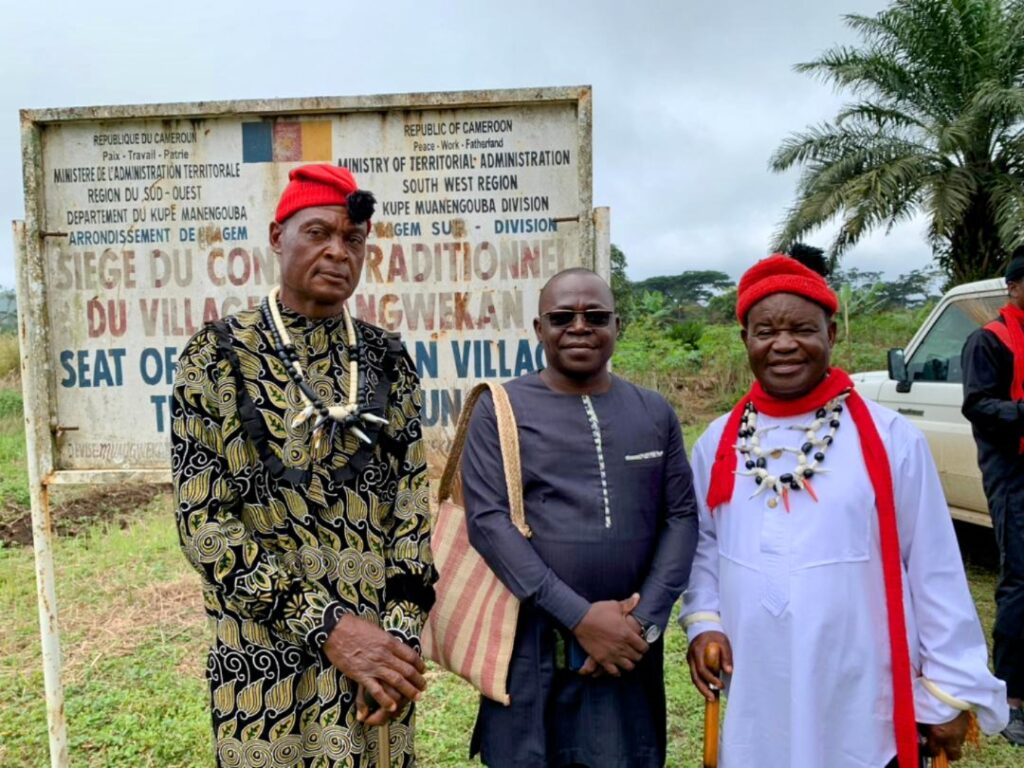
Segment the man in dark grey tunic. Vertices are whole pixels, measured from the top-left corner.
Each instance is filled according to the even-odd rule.
[[[463,456],[463,480],[470,541],[522,604],[509,677],[510,707],[482,699],[470,750],[493,768],[529,766],[656,767],[665,763],[666,735],[662,634],[672,606],[686,585],[697,539],[697,509],[678,419],[663,397],[611,375],[607,367],[620,326],[609,285],[590,270],[574,269],[555,275],[542,291],[535,331],[545,350],[548,368],[506,384],[518,425],[526,516],[534,535],[528,541],[511,525],[493,404],[486,394],[476,406]]]

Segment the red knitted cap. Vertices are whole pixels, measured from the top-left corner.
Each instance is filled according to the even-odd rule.
[[[326,164],[311,164],[292,169],[289,174],[289,182],[281,196],[275,214],[275,221],[281,223],[300,209],[311,207],[347,205],[347,196],[358,189],[355,178],[347,168]]]
[[[739,282],[737,293],[737,316],[741,324],[745,323],[747,314],[752,307],[767,296],[778,293],[788,293],[797,295],[819,304],[831,313],[835,313],[838,308],[838,298],[823,277],[794,259],[784,254],[774,254],[760,261],[744,273]]]

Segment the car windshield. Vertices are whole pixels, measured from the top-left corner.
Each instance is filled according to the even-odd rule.
[[[1004,296],[966,296],[955,300],[948,304],[908,361],[907,368],[911,381],[923,381],[961,383],[962,379],[960,356],[966,339],[973,331],[996,317],[1000,308],[1007,302]]]

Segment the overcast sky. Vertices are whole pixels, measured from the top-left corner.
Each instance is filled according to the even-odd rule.
[[[840,17],[845,13],[875,14],[887,4],[881,0],[686,0],[654,2],[523,0],[516,2],[399,2],[184,0],[151,3],[108,0],[5,0],[0,32],[0,218],[6,222],[24,217],[18,109],[22,108],[385,93],[590,84],[594,90],[594,202],[612,209],[612,240],[625,251],[632,279],[696,269],[719,269],[734,276],[766,253],[770,237],[793,196],[796,176],[771,174],[766,165],[771,152],[788,133],[833,116],[844,97],[791,67],[838,43],[855,41]],[[892,276],[930,262],[922,222],[912,222],[868,239],[848,254],[844,266],[887,271]],[[10,231],[0,234],[0,286],[15,283]],[[812,244],[826,245],[828,231],[805,238]]]

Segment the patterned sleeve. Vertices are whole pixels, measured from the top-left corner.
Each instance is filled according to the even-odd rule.
[[[392,518],[392,526],[385,545],[386,591],[383,625],[386,630],[407,644],[418,649],[422,626],[434,601],[433,585],[437,578],[430,547],[430,517],[426,449],[422,435],[420,415],[423,396],[413,364],[404,350],[396,365],[396,380],[392,387],[389,403],[387,434],[405,449],[399,461],[399,481]]]
[[[240,518],[242,502],[228,472],[223,436],[225,424],[219,409],[218,382],[227,371],[218,360],[213,334],[205,329],[192,338],[179,358],[171,405],[172,469],[176,518],[181,546],[187,559],[219,596],[226,610],[266,625],[272,632],[296,645],[305,644],[317,651],[344,612],[340,603],[333,599],[325,588],[294,573],[272,553],[261,546]]]

